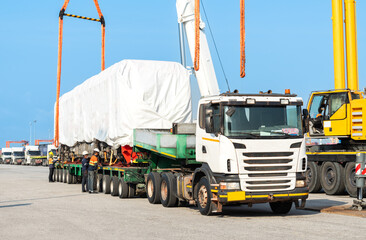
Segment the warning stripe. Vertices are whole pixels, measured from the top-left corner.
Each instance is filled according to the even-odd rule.
[[[101,22],[101,20],[99,19],[92,18],[81,16],[79,16],[77,15],[64,13],[64,16],[72,17],[77,18],[88,20],[99,22]]]
[[[366,173],[366,168],[362,171],[361,175],[365,175]]]
[[[354,174],[359,175],[361,174],[361,164],[357,163],[359,164],[356,164],[355,172],[357,172]]]

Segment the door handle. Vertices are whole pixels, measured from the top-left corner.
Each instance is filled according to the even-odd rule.
[[[203,145],[202,146],[202,153],[205,153],[203,154],[207,153],[206,147]]]

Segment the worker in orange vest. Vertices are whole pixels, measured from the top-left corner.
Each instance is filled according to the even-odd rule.
[[[92,157],[91,157],[89,161],[88,172],[88,183],[89,193],[97,193],[94,189],[94,179],[96,179],[96,171],[98,167],[98,160],[99,150],[100,149],[96,148],[92,151],[94,152]]]
[[[49,154],[49,160],[48,158],[49,164],[49,182],[54,182],[53,176],[54,172],[54,162],[55,162],[53,158],[53,156],[54,156],[52,151],[50,151]]]

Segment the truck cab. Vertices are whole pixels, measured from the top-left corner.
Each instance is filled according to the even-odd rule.
[[[39,149],[39,146],[26,146],[25,149],[25,159],[24,164],[29,165],[34,165],[35,163],[35,157],[40,157],[41,155],[41,153]]]
[[[303,174],[306,170],[307,158],[305,152],[305,142],[303,134],[301,107],[303,103],[301,98],[288,94],[255,94],[251,95],[231,94],[223,94],[217,96],[202,98],[199,103],[198,118],[196,133],[196,153],[197,161],[208,167],[212,173],[215,182],[219,184],[218,198],[225,203],[233,201],[250,201],[247,196],[255,197],[257,201],[268,202],[267,196],[278,196],[282,193],[286,193],[286,198],[298,197],[302,194],[306,199],[308,192]],[[258,196],[263,195],[263,200]]]
[[[11,148],[2,148],[2,159],[4,164],[10,164],[12,160],[11,154],[12,154]]]
[[[14,147],[12,148],[11,149],[11,163],[13,164],[20,165],[24,162],[25,158],[24,148],[22,147]]]
[[[330,137],[351,138],[355,140],[366,140],[365,129],[362,128],[366,112],[364,114],[366,101],[363,97],[362,93],[345,89],[343,90],[337,90],[313,92],[309,100],[306,117],[307,119],[307,128],[310,137]]]

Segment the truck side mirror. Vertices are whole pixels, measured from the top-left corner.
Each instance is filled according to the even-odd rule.
[[[305,133],[309,132],[309,113],[307,109],[305,109],[307,108],[303,109],[303,116],[302,120],[303,128]]]
[[[205,129],[207,133],[213,133],[213,110],[210,108],[206,108],[205,121]]]

